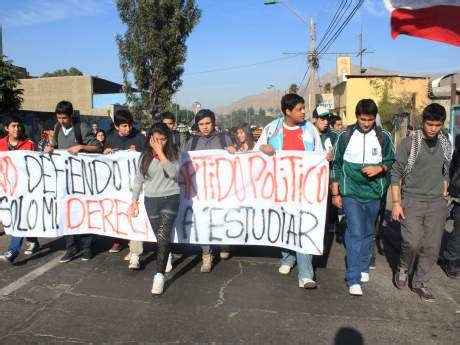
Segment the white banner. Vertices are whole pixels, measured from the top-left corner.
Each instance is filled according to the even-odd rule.
[[[176,219],[174,242],[198,244],[263,245],[282,247],[305,253],[318,255],[322,253],[329,178],[329,164],[325,159],[325,155],[295,151],[278,152],[272,157],[259,152],[231,155],[221,150],[189,152],[183,155],[179,176],[181,188],[181,203]],[[145,241],[155,241],[141,197],[140,217],[130,218],[127,211],[131,198],[131,187],[133,183],[139,154],[130,152],[120,152],[110,155],[91,155],[87,154],[71,155],[64,151],[56,151],[52,154],[24,151],[0,152],[0,221],[4,224],[6,232],[15,236],[48,237],[87,233]]]

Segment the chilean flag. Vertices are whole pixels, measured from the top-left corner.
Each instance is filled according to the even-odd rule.
[[[393,39],[402,34],[448,43],[460,47],[460,0],[384,0],[386,6],[391,13],[391,34]]]

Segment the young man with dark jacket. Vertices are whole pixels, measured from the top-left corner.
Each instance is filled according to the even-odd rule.
[[[146,138],[133,126],[134,120],[132,114],[127,109],[119,109],[114,115],[114,131],[108,135],[105,143],[104,154],[112,153],[118,150],[128,150],[132,151],[143,152],[146,142]],[[130,262],[128,268],[132,270],[136,270],[140,268],[140,257],[143,252],[143,243],[140,241],[129,241],[129,246],[130,252],[125,256],[125,260]],[[117,253],[121,251],[123,247],[122,243],[123,241],[117,238],[114,238],[109,253]]]
[[[350,295],[359,296],[363,294],[361,284],[369,281],[369,270],[373,235],[375,223],[379,210],[381,200],[388,187],[387,174],[394,160],[394,152],[390,134],[375,124],[378,110],[374,101],[370,99],[362,99],[357,104],[355,111],[357,122],[340,133],[334,148],[334,156],[332,174],[332,203],[339,208],[343,208],[347,221],[347,228],[345,234],[346,257],[347,263],[346,280]]]
[[[208,109],[203,109],[198,111],[194,121],[198,129],[198,133],[192,136],[183,150],[186,151],[205,150],[218,149],[225,149],[233,144],[230,136],[226,133],[220,133],[216,132],[216,121],[214,112]],[[202,265],[200,271],[203,273],[208,273],[212,270],[213,256],[212,249],[210,245],[202,245]],[[228,246],[221,246],[220,255],[221,259],[228,259],[230,254],[229,251]]]
[[[434,302],[435,298],[428,284],[432,269],[438,258],[443,233],[447,214],[447,204],[446,200],[449,175],[449,166],[451,158],[451,145],[448,139],[441,131],[446,118],[446,111],[441,105],[434,103],[427,106],[422,112],[422,129],[414,131],[411,135],[402,140],[398,147],[391,175],[392,213],[393,220],[400,222],[402,239],[400,260],[394,279],[395,286],[400,289],[404,288],[408,282],[408,278],[413,272],[412,289],[423,301]]]

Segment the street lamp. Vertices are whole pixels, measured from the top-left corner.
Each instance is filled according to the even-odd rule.
[[[280,4],[284,6],[293,14],[301,20],[304,24],[308,25],[308,23],[306,19],[296,11],[293,7],[289,5],[289,3],[279,0],[265,0],[264,3],[264,5],[271,5]]]

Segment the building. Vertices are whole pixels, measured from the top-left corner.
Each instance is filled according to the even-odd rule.
[[[398,75],[346,75],[346,79],[338,84],[333,88],[334,102],[334,112],[341,116],[345,124],[351,124],[356,121],[355,112],[356,105],[360,99],[367,98],[373,99],[378,104],[386,94],[391,99],[410,99],[415,93],[415,99],[416,109],[421,108],[430,103],[428,92],[430,79],[426,77]]]
[[[91,76],[63,76],[61,77],[48,77],[20,79],[23,97],[22,109],[26,111],[53,112],[57,103],[62,100],[69,100],[73,105],[75,110],[78,110],[82,115],[105,116],[111,115],[110,112],[115,104],[122,105],[126,104],[126,98],[124,93],[122,93],[122,85],[117,83],[100,78]]]

